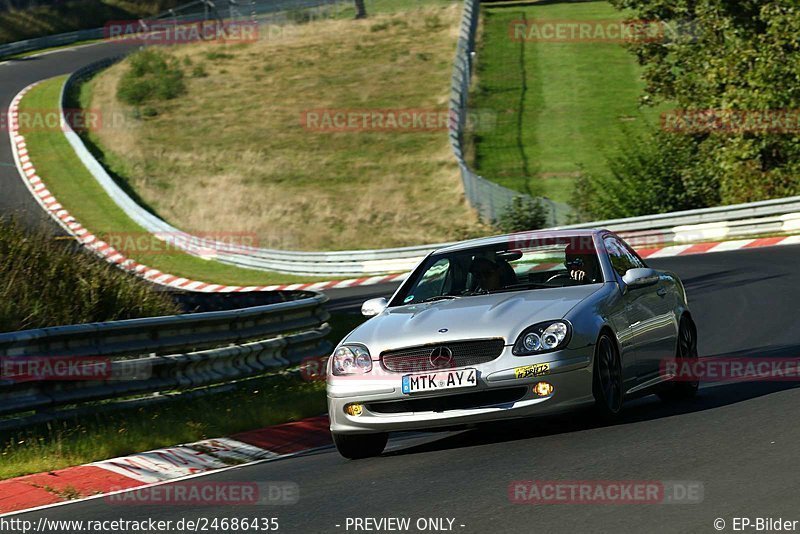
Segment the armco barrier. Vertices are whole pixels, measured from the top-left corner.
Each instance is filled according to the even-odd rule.
[[[20,54],[51,48],[69,45],[78,42],[101,39],[104,37],[104,28],[98,28],[96,29],[82,30],[66,33],[10,43],[0,45],[0,59]]]
[[[329,316],[323,306],[328,298],[321,294],[300,293],[297,300],[264,306],[238,310],[67,326],[0,334],[0,363],[4,371],[35,360],[39,366],[47,360],[64,359],[78,363],[85,357],[107,360],[111,367],[100,379],[84,380],[60,376],[26,376],[24,380],[6,375],[0,377],[0,416],[88,402],[201,387],[259,375],[269,370],[300,363],[305,357],[322,356],[329,352],[331,346],[324,338],[331,329],[326,322]]]

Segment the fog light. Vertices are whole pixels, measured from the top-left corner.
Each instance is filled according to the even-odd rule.
[[[359,404],[350,404],[345,407],[345,413],[352,416],[360,416],[363,412],[363,405]]]
[[[538,382],[533,386],[532,391],[537,395],[541,397],[545,397],[550,395],[554,392],[554,387],[550,383],[546,382]]]

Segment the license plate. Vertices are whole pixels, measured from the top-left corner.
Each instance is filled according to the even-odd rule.
[[[435,373],[425,374],[405,375],[402,379],[402,392],[405,394],[428,391],[436,391],[477,386],[477,373],[475,369],[462,369],[460,370],[444,371]]]

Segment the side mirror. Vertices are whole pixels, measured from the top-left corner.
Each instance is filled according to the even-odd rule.
[[[361,310],[362,315],[366,317],[372,317],[377,315],[381,313],[388,306],[388,302],[386,298],[379,298],[371,299],[363,303]]]
[[[660,276],[658,272],[653,269],[647,268],[636,268],[627,270],[623,277],[623,281],[626,288],[631,288],[633,289],[645,287],[658,283]]]

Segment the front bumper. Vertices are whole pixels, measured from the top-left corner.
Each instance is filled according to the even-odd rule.
[[[512,346],[506,346],[498,359],[485,364],[470,366],[478,371],[478,386],[430,393],[403,394],[401,384],[403,373],[378,372],[379,376],[341,377],[328,376],[327,394],[331,431],[339,433],[368,433],[440,428],[458,425],[563,412],[592,403],[592,361],[593,347],[563,350],[535,356],[520,357],[511,355]],[[539,376],[519,379],[515,377],[515,368],[548,362],[550,368],[548,372]],[[532,385],[545,380],[554,386],[553,394],[541,398],[532,392]],[[355,416],[345,413],[345,407],[353,403],[363,404],[362,414]]]

